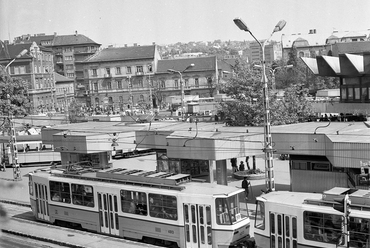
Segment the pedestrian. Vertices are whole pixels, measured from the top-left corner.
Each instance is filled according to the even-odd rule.
[[[231,160],[231,164],[233,171],[233,172],[237,172],[238,170],[237,163],[237,159],[236,158],[232,158]]]
[[[245,159],[246,165],[248,170],[250,170],[249,161],[249,156],[246,156],[246,161]]]
[[[245,191],[245,195],[247,201],[248,200],[249,192],[249,180],[248,182],[247,177],[244,177],[243,181],[242,182],[242,187]]]
[[[241,161],[239,167],[239,171],[244,171],[245,170],[245,166],[243,162],[244,161]]]
[[[1,171],[4,171],[5,173],[6,169],[6,165],[4,160],[2,160],[1,163]]]

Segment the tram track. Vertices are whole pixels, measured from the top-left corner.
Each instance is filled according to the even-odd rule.
[[[73,228],[59,226],[37,221],[33,215],[30,204],[27,204],[20,202],[4,200],[0,200],[0,204],[1,210],[5,210],[6,215],[0,217],[2,222],[1,232],[18,237],[22,237],[35,240],[46,243],[57,245],[64,247],[79,248],[99,247],[106,246],[111,248],[120,247],[130,247],[134,248],[149,247],[159,247],[153,245],[110,236]],[[83,244],[78,244],[67,240],[71,240],[78,237],[77,236],[84,240]],[[48,236],[46,230],[50,232],[51,228],[53,233],[61,233],[58,236],[53,238]],[[25,226],[29,226],[29,229],[21,229]],[[33,230],[40,230],[36,233],[31,231]],[[96,245],[98,244],[103,246]]]

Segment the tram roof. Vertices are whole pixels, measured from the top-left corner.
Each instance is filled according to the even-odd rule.
[[[169,173],[162,172],[135,170],[126,170],[133,173],[126,175],[118,175],[112,176],[110,172],[117,169],[107,169],[92,171],[94,170],[87,170],[79,174],[65,173],[65,169],[61,169],[61,166],[48,169],[41,169],[34,172],[39,176],[49,178],[49,179],[54,178],[65,179],[65,181],[80,180],[87,182],[87,184],[95,182],[118,184],[122,183],[126,185],[133,186],[152,188],[158,188],[178,191],[184,193],[195,195],[218,195],[221,197],[229,196],[229,194],[233,194],[237,191],[243,192],[245,190],[229,186],[205,182],[198,180],[193,181],[189,174],[171,174],[166,178],[162,176]],[[57,181],[63,181],[62,179]],[[141,175],[145,174],[145,176]]]
[[[280,204],[294,206],[302,206],[302,205],[306,199],[322,200],[322,196],[321,194],[313,193],[300,192],[280,191],[274,191],[276,192],[272,192],[259,196],[264,199],[265,199],[269,202],[274,202]]]

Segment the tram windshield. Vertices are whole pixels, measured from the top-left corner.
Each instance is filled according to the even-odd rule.
[[[216,203],[216,216],[217,224],[222,225],[230,225],[248,217],[248,213],[246,205],[244,202],[241,202],[245,197],[244,191],[235,195],[227,197],[220,198],[216,198],[215,205]]]

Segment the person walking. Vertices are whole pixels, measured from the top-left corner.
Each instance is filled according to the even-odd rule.
[[[239,167],[239,171],[244,171],[245,170],[245,166],[243,161],[241,161]]]
[[[248,200],[249,192],[249,180],[248,182],[247,177],[244,177],[243,181],[242,182],[242,187],[245,191],[245,195],[247,201]]]

